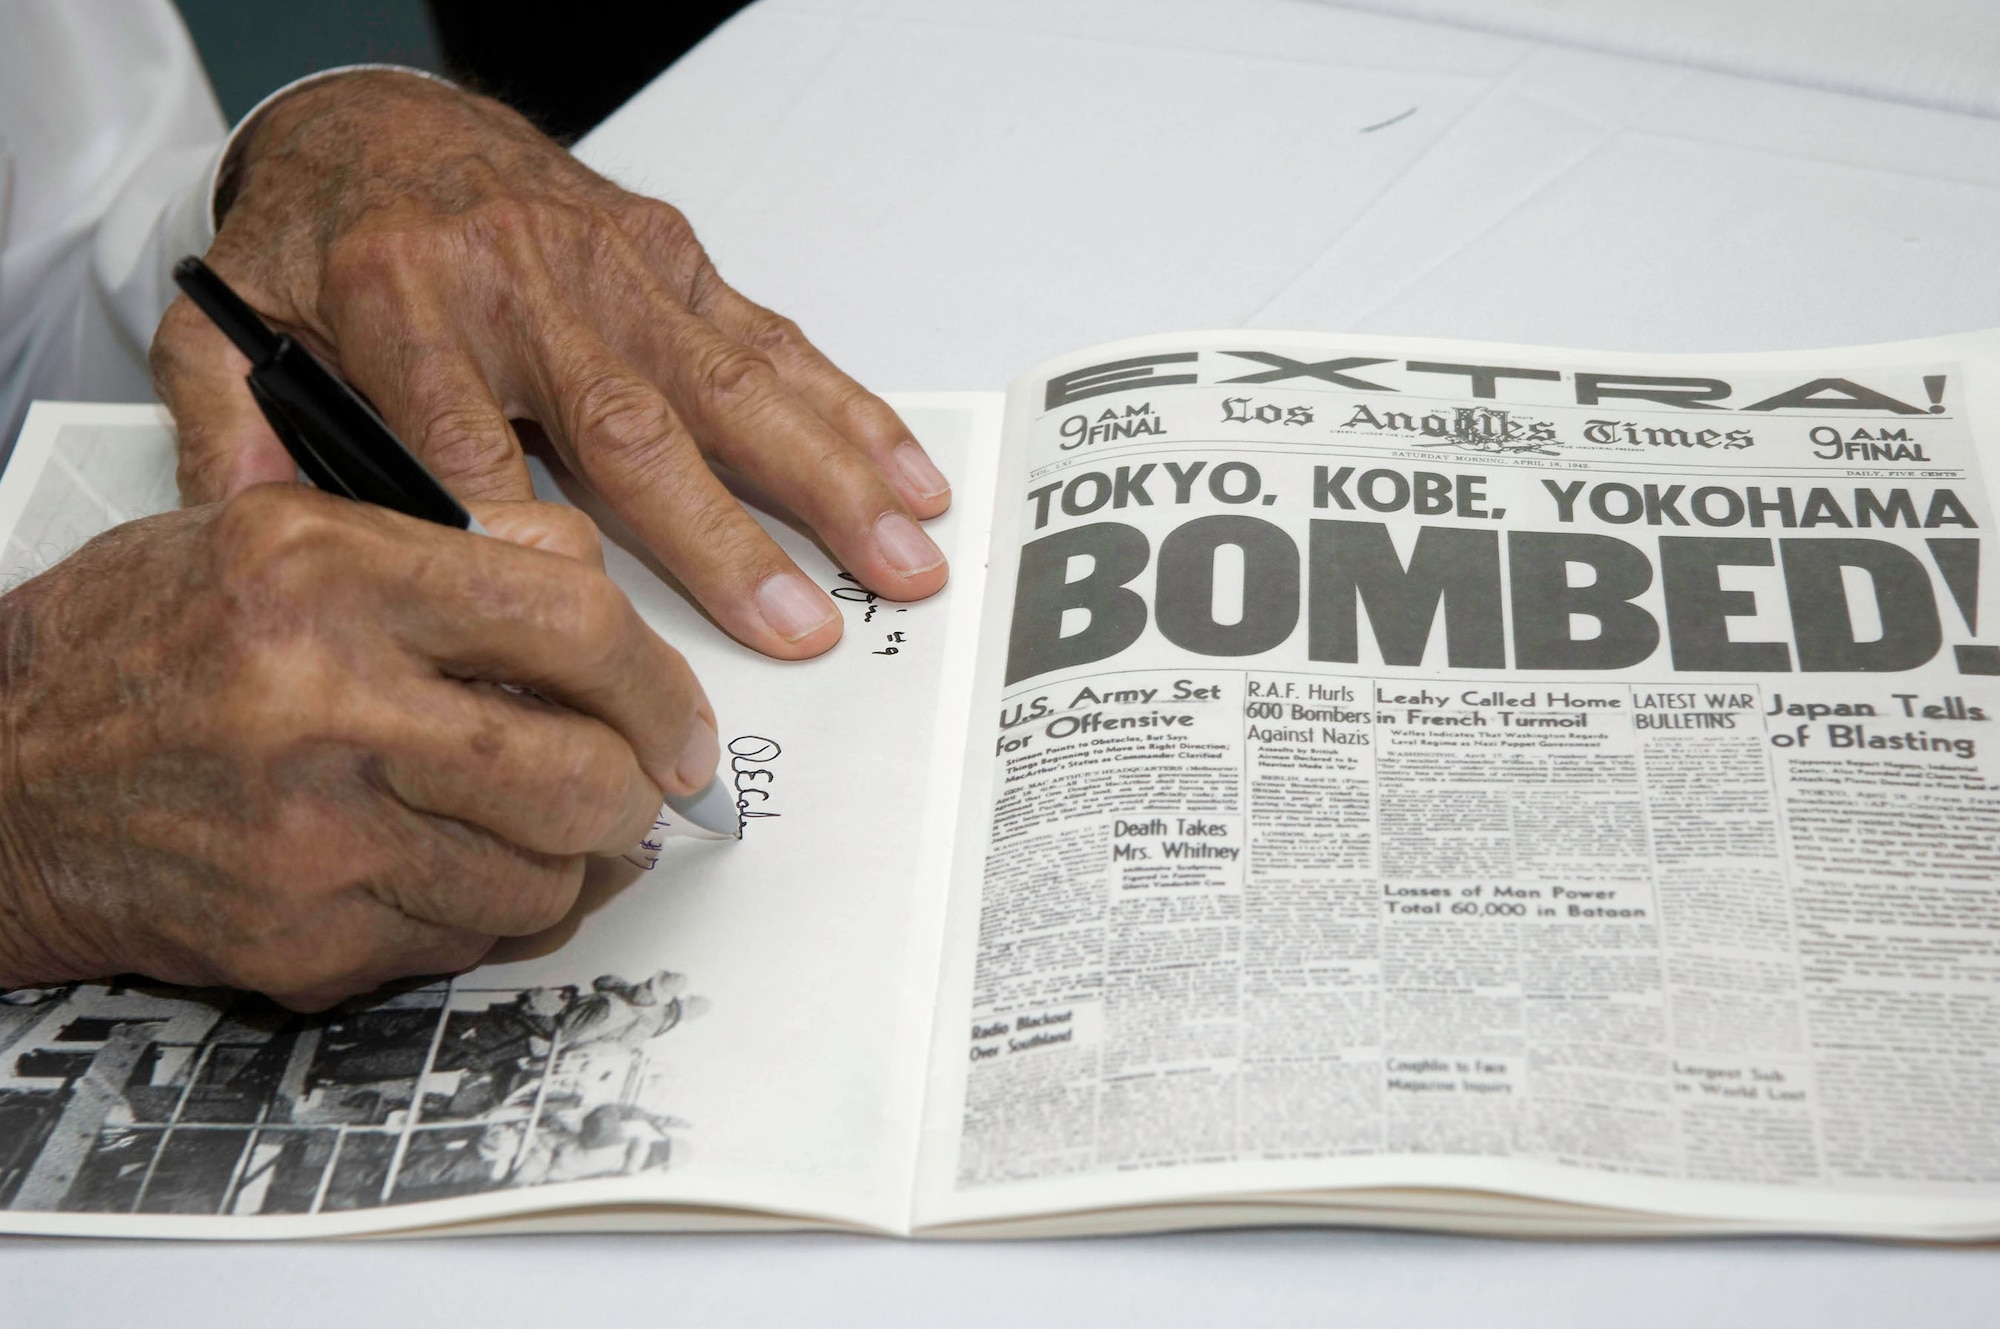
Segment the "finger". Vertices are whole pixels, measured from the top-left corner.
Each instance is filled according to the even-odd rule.
[[[801,516],[824,539],[842,565],[873,590],[897,600],[921,599],[941,588],[948,574],[944,555],[909,512],[874,463],[785,389],[766,357],[726,337],[698,316],[668,312],[657,318],[656,351],[649,369],[667,386],[668,398],[710,455]]]
[[[582,855],[548,855],[529,850],[463,822],[404,809],[401,834],[421,843],[410,843],[402,854],[403,868],[390,877],[370,882],[366,889],[374,899],[417,922],[473,934],[505,936],[528,936],[554,925],[574,907],[587,866]]]
[[[218,976],[227,984],[263,993],[288,1008],[303,1012],[320,1011],[397,979],[460,972],[481,960],[494,944],[495,935],[414,917],[364,891],[349,892],[329,902],[328,910],[315,915],[310,935],[269,939],[240,964],[225,965]]]
[[[458,497],[519,502],[535,497],[524,453],[480,366],[461,346],[443,314],[444,299],[422,287],[404,269],[376,264],[365,280],[348,278],[332,311],[342,369],[353,384],[368,396],[387,423]]]
[[[383,711],[383,725],[367,746],[382,757],[382,774],[389,788],[409,807],[479,826],[518,846],[545,854],[618,853],[630,849],[650,828],[661,804],[662,789],[645,774],[629,744],[615,731],[595,719],[528,697],[508,694],[493,686],[421,679],[396,705]]]
[[[473,515],[490,533],[504,541],[569,557],[601,571],[604,567],[601,533],[589,516],[577,509],[562,504],[538,502],[494,502],[473,500],[466,504]]]
[[[645,624],[623,594],[605,575],[572,559],[450,530],[376,509],[343,515],[373,523],[384,539],[374,558],[399,571],[397,592],[380,607],[397,639],[447,676],[524,685],[610,726],[624,739],[655,786],[680,795],[704,788],[716,770],[712,709],[684,659]]]
[[[593,304],[613,326],[615,341],[649,379],[664,388],[668,401],[707,455],[806,520],[846,568],[874,591],[895,599],[918,599],[937,591],[946,579],[945,559],[871,461],[784,387],[769,359],[682,308],[636,258],[620,263],[616,245],[593,270],[599,280],[646,292],[648,298],[616,300],[607,288]],[[648,311],[642,326],[626,312],[643,307]]]
[[[569,455],[571,466],[603,496],[728,632],[762,653],[789,659],[821,654],[839,639],[842,624],[837,606],[795,564],[716,478],[688,431],[662,396],[589,330],[544,306],[537,344],[543,356],[536,391],[544,424]]]
[[[607,241],[597,262],[586,269],[596,287],[590,306],[610,328],[612,344],[658,385],[709,457],[739,474],[752,487],[804,518],[849,571],[875,592],[900,600],[924,598],[942,587],[947,575],[944,556],[919,526],[878,465],[787,389],[769,358],[686,309],[646,263],[643,253],[620,233]]]
[[[681,213],[663,202],[628,198],[627,206],[616,210],[622,235],[627,236],[647,270],[671,300],[713,323],[725,335],[768,356],[783,384],[829,425],[875,463],[912,513],[927,518],[940,514],[949,504],[949,484],[891,407],[836,368],[802,333],[796,324],[746,299],[721,279]],[[605,307],[618,308],[630,302],[613,302]]]
[[[706,281],[698,285],[693,309],[708,318],[722,333],[769,356],[782,383],[829,425],[872,461],[914,515],[927,519],[941,514],[951,502],[950,484],[893,408],[838,368],[807,339],[795,323],[745,298],[715,276],[711,267]]]
[[[296,468],[251,395],[246,380],[251,363],[184,295],[170,305],[157,330],[149,356],[156,391],[175,419],[179,462],[177,478],[183,501],[190,506],[222,500],[259,483],[295,481]]]

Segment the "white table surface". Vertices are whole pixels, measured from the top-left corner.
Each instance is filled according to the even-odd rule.
[[[1296,0],[763,0],[668,73],[581,145],[592,164],[684,206],[732,282],[798,319],[846,367],[880,389],[994,389],[1039,357],[1115,336],[1195,327],[1246,326],[1491,338],[1625,349],[1769,349],[1896,339],[2000,324],[2000,121],[1929,108],[1908,70],[1891,80],[1902,102],[1816,92],[1795,51],[1768,82]],[[0,1240],[0,1326],[67,1326],[715,1324],[1498,1324],[1944,1326],[2000,1324],[2000,1255],[1826,1242],[1533,1243],[1291,1230],[1051,1243],[939,1245],[838,1237],[560,1238],[261,1247]],[[1500,0],[1545,33],[1580,8]]]

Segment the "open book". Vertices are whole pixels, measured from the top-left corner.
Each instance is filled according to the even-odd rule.
[[[895,403],[957,483],[955,508],[933,527],[954,563],[949,590],[919,605],[879,601],[778,522],[779,540],[846,605],[846,640],[820,661],[775,664],[727,641],[623,543],[609,563],[644,615],[688,656],[715,702],[746,832],[740,844],[657,839],[595,868],[574,916],[474,971],[295,1017],[252,997],[124,982],[9,994],[0,1005],[0,1229],[39,1233],[276,1237],[420,1230],[841,1228],[921,1236],[1064,1234],[1249,1224],[1368,1224],[1516,1234],[1807,1232],[1960,1240],[2000,1237],[2000,617],[1982,553],[1995,517],[1976,441],[2000,436],[2000,333],[1809,353],[1674,357],[1246,331],[1133,340],[1056,359],[999,394],[900,396]],[[172,437],[154,408],[38,405],[0,485],[7,584],[34,574],[104,526],[172,505]]]

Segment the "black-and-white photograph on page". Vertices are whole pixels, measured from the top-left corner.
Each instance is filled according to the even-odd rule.
[[[0,1208],[112,1214],[310,1214],[365,1209],[511,1188],[665,1171],[683,1153],[690,1124],[672,1114],[675,1085],[657,1053],[665,1037],[706,1007],[679,973],[663,970],[635,981],[607,973],[586,984],[516,988],[475,987],[476,979],[433,982],[358,999],[321,1014],[299,1015],[253,995],[131,982],[20,990],[0,995]]]

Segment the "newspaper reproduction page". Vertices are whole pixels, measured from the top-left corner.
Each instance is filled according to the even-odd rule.
[[[1994,520],[1978,452],[2000,435],[2000,335],[1772,355],[1661,357],[1247,331],[1145,339],[1067,357],[1020,379],[1010,396],[917,1216],[921,1228],[1077,1210],[1362,1187],[1448,1188],[1791,1229],[1953,1236],[2000,1232],[2000,624],[1985,553]]]
[[[0,1231],[167,1237],[305,1237],[471,1224],[544,1225],[553,1209],[570,1228],[842,1225],[905,1231],[962,737],[935,717],[965,712],[999,394],[926,394],[895,403],[958,484],[953,512],[930,527],[960,572],[949,590],[922,604],[894,605],[839,574],[809,541],[776,521],[772,533],[847,613],[844,641],[811,663],[769,661],[730,641],[625,546],[606,539],[607,567],[649,622],[688,658],[720,718],[725,779],[745,825],[741,841],[722,844],[655,834],[625,857],[595,864],[578,909],[547,935],[506,941],[472,973],[399,984],[317,1015],[297,1015],[249,994],[178,989],[131,979],[0,993]],[[174,444],[163,412],[151,407],[38,405],[0,485],[4,585],[18,585],[108,526],[176,506]]]

